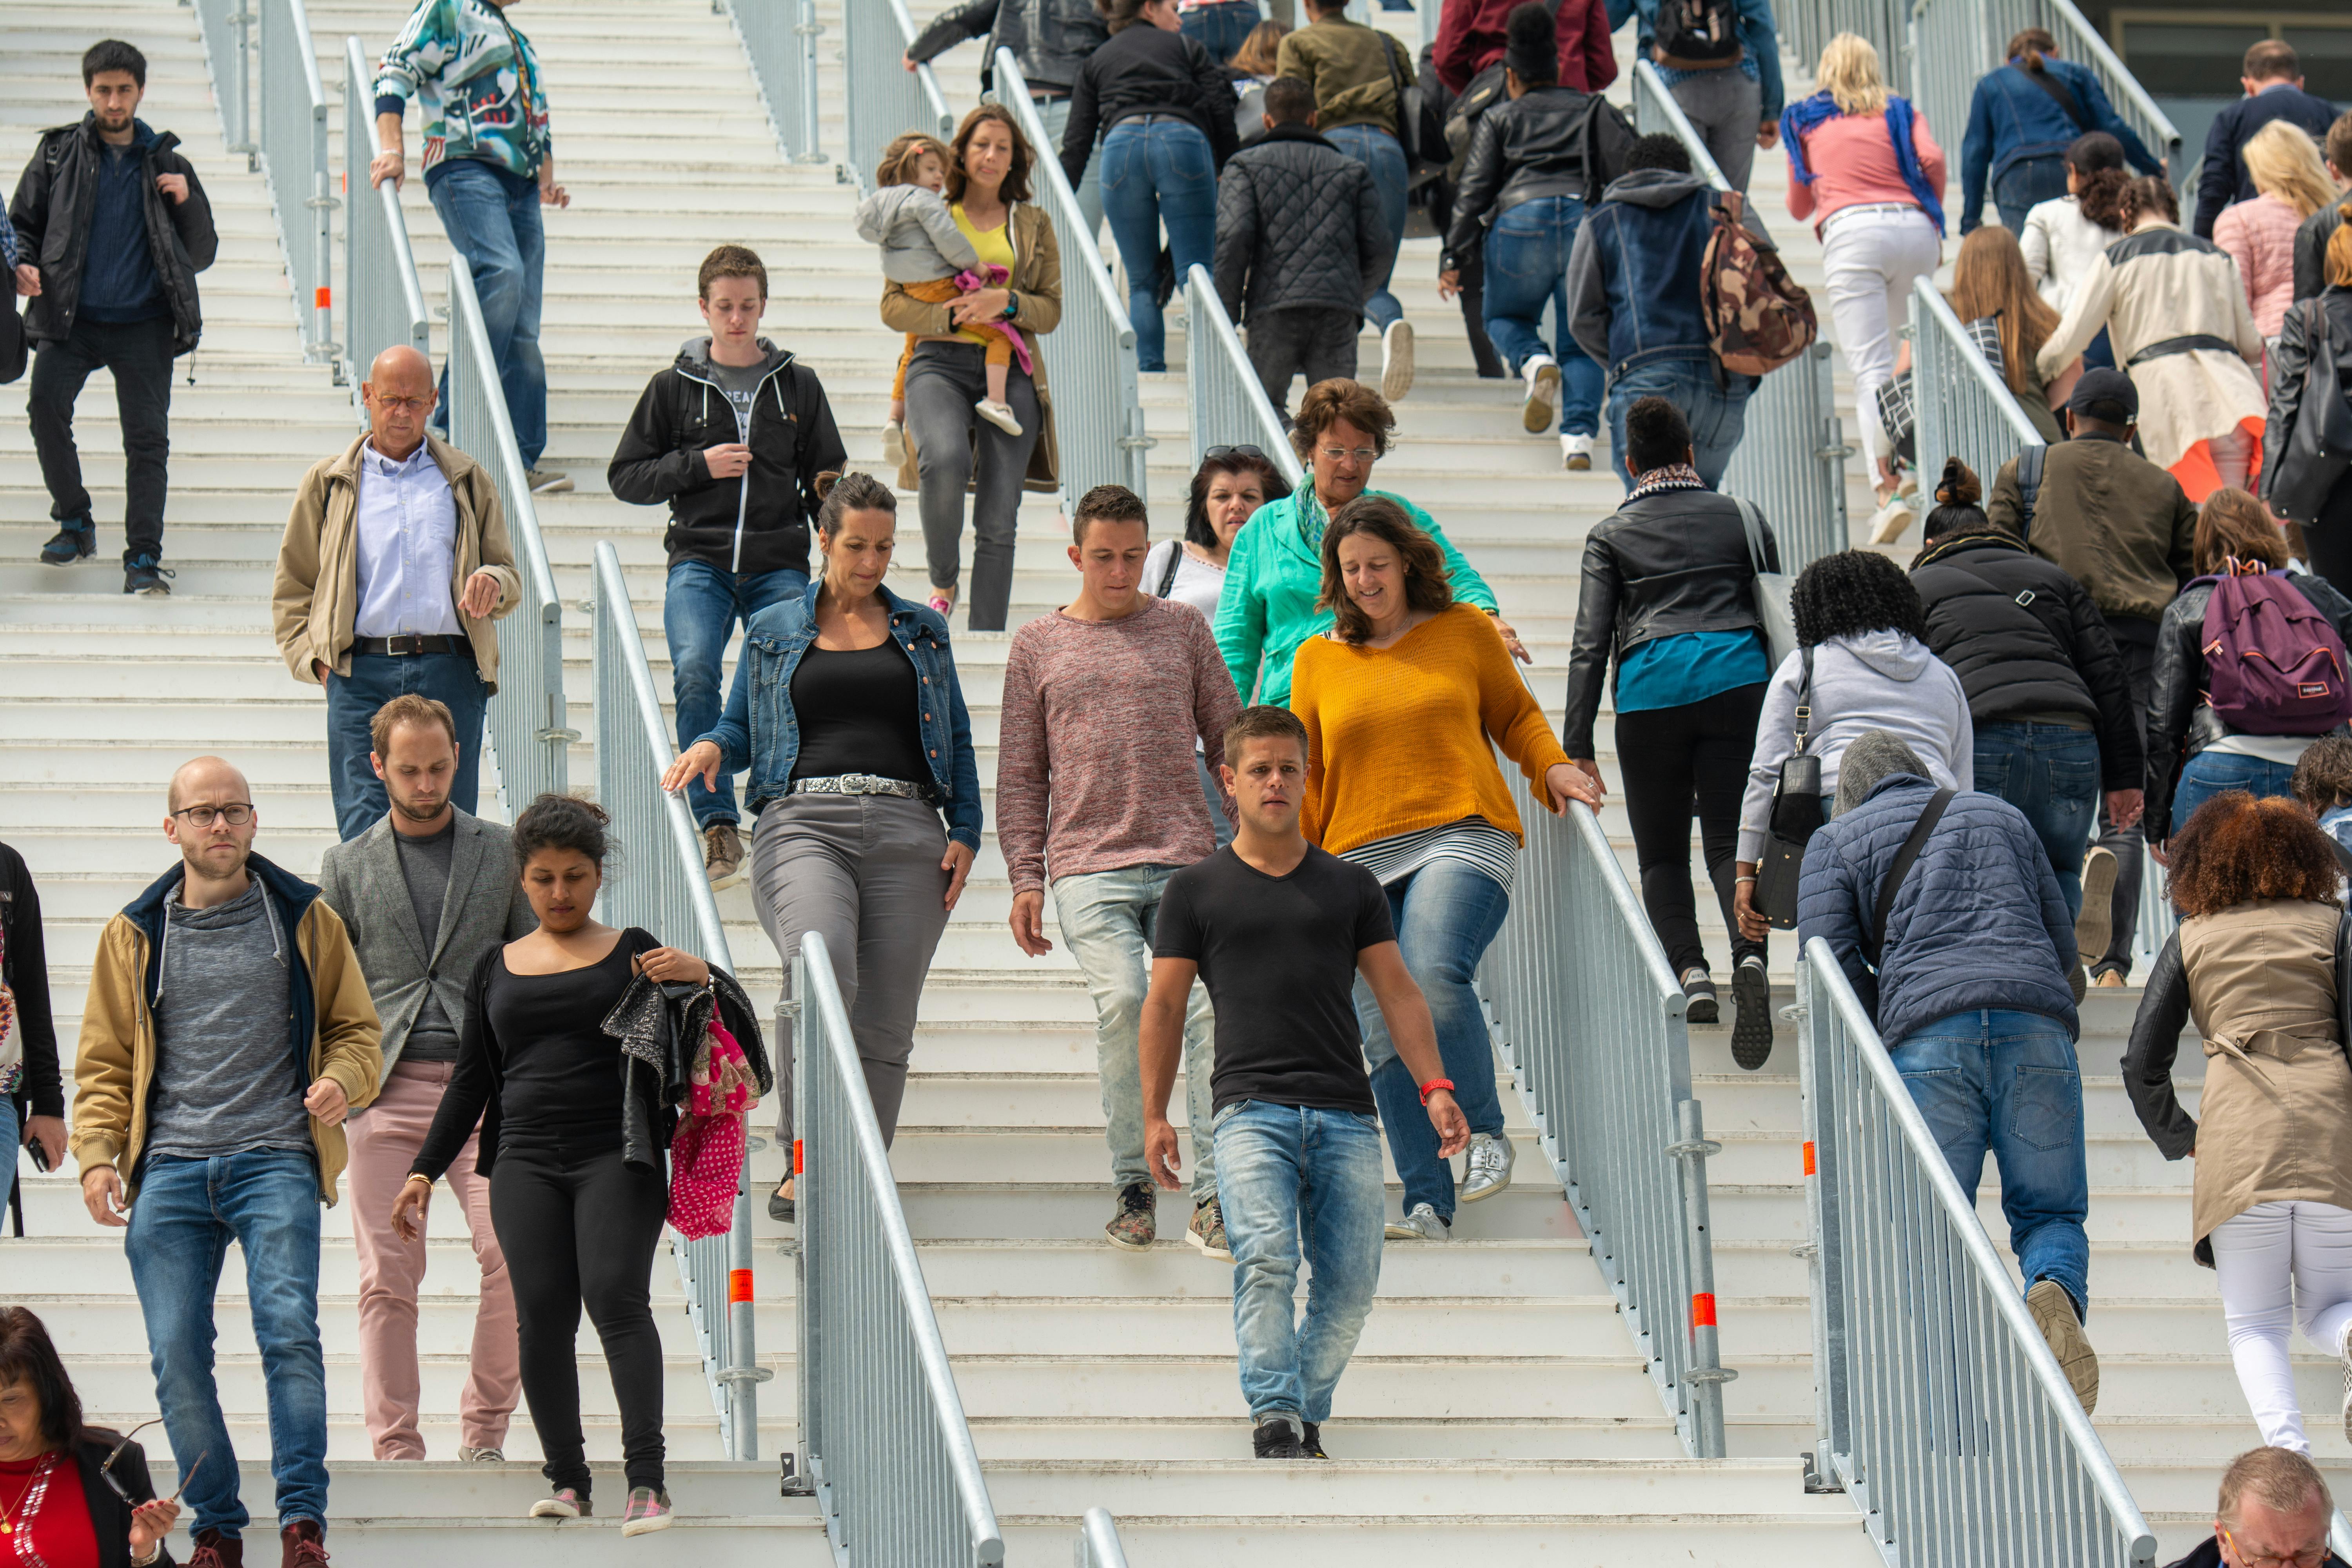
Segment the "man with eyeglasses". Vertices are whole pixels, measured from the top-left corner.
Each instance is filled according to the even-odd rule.
[[[344,1116],[375,1098],[381,1065],[379,1021],[343,922],[313,887],[251,851],[259,823],[245,775],[220,757],[199,757],[178,769],[171,783],[163,830],[182,858],[106,925],[96,949],[83,1012],[71,1144],[88,1211],[100,1226],[128,1228],[126,1253],[147,1330],[159,1406],[174,1454],[207,1457],[187,1481],[195,1544],[189,1568],[241,1568],[248,1514],[239,1497],[239,1470],[214,1380],[215,1301],[229,1243],[245,1256],[244,1286],[264,1373],[283,1568],[313,1568],[325,1562],[327,1409],[317,1309],[321,1204],[333,1205],[346,1156]]]
[[[2254,1448],[2234,1458],[2221,1479],[2213,1534],[2169,1568],[2346,1568],[2343,1561],[2329,1550],[2329,1531],[2335,1506],[2325,1479],[2306,1454],[2274,1447]]]
[[[331,787],[340,839],[349,842],[376,825],[388,812],[386,791],[371,763],[373,719],[386,701],[412,692],[445,704],[457,723],[459,763],[448,798],[468,815],[478,806],[479,752],[488,698],[497,690],[499,648],[494,621],[514,609],[520,593],[499,494],[488,471],[426,429],[436,400],[429,362],[413,347],[399,344],[379,353],[362,389],[371,430],[307,472],[298,488],[278,558],[273,597],[275,638],[294,677],[326,689]]]

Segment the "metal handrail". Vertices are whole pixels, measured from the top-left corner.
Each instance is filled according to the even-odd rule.
[[[1889,89],[1916,99],[1916,93],[1903,85],[1908,78],[1907,32],[1908,0],[1777,0],[1773,7],[1780,38],[1799,62],[1801,74],[1811,75],[1826,43],[1841,32],[1853,32],[1871,41],[1877,49]],[[1948,131],[1940,121],[1930,121],[1936,136],[1958,145],[1957,132]]]
[[[1087,1510],[1083,1519],[1074,1554],[1075,1568],[1128,1568],[1128,1563],[1112,1516],[1099,1507]]]
[[[278,219],[297,317],[305,335],[305,359],[337,363],[341,350],[331,335],[332,211],[340,205],[330,183],[328,107],[303,0],[260,0],[258,39],[260,78],[258,149]]]
[[[345,52],[344,187],[347,194],[343,246],[347,375],[356,403],[361,384],[378,353],[404,342],[430,359],[431,315],[425,303],[397,186],[391,182],[369,189],[370,155],[376,145],[371,95],[372,68],[358,37],[347,36]]]
[[[580,735],[567,725],[563,681],[562,609],[537,519],[535,507],[468,265],[459,255],[448,268],[449,340],[446,364],[450,441],[487,469],[499,493],[520,581],[521,603],[498,623],[500,679],[488,707],[487,731],[506,799],[516,811],[541,793],[562,793],[567,788],[569,743]]]
[[[789,163],[814,164],[827,162],[820,147],[817,42],[824,28],[817,20],[814,0],[719,0],[741,42],[781,150]]]
[[[1938,472],[1946,458],[1957,455],[1986,480],[2025,447],[2045,445],[2011,391],[1963,326],[1930,277],[1916,279],[1913,293],[1913,389],[1917,457],[1922,472]]]
[[[732,973],[734,965],[689,809],[682,795],[665,792],[658,781],[676,753],[646,655],[625,576],[613,543],[601,540],[595,547],[593,617],[597,798],[609,816],[618,856],[601,894],[607,924],[639,927]],[[756,1385],[773,1375],[757,1360],[752,1270],[752,1223],[748,1162],[739,1184],[730,1232],[695,1240],[673,1236],[672,1245],[728,1458],[741,1461],[760,1459]]]
[[[1279,416],[1249,360],[1208,270],[1197,263],[1189,268],[1184,286],[1190,458],[1196,472],[1210,445],[1255,444],[1272,459],[1294,490],[1303,483],[1303,469]]]
[[[257,149],[251,136],[249,44],[251,25],[257,18],[243,0],[190,0],[196,13],[227,152],[246,154],[249,170]]]
[[[1040,201],[1053,224],[1061,258],[1063,294],[1061,321],[1055,331],[1036,335],[1034,348],[1050,369],[1055,404],[1052,414],[1066,512],[1075,513],[1076,500],[1098,483],[1120,484],[1140,495],[1147,492],[1146,453],[1152,443],[1144,431],[1134,328],[1113,287],[1091,225],[1085,220],[1020,68],[1010,49],[998,48],[993,69],[993,100],[1012,110],[1032,147],[1032,179],[1045,184]]]
[[[1517,768],[1504,768],[1525,831],[1525,851],[1508,915],[1480,965],[1478,982],[1496,1043],[1510,1065],[1541,1142],[1686,1449],[1695,1458],[1725,1457],[1722,1384],[1738,1374],[1719,1365],[1706,1160],[1721,1147],[1705,1139],[1700,1102],[1693,1098],[1684,993],[1597,817],[1589,807],[1572,804],[1564,820],[1537,803]]]
[[[898,1191],[825,942],[814,931],[803,933],[792,967],[795,1146],[800,1411],[803,1458],[836,1555],[863,1563],[922,1564],[927,1568],[995,1568],[1003,1562],[1003,1540]]]
[[[1670,133],[1681,141],[1692,158],[1694,174],[1705,179],[1717,192],[1729,192],[1732,186],[1652,62],[1637,59],[1632,73],[1631,100],[1634,125],[1639,134]]]
[[[1889,1564],[2065,1563],[2071,1568],[2147,1568],[2157,1542],[2031,1315],[1826,941],[1808,943],[1798,981],[1817,1409],[1816,1477],[1845,1486]]]
[[[902,0],[859,0],[843,6],[845,141],[848,166],[862,189],[871,192],[880,154],[892,138],[907,130],[929,128],[943,140],[952,135],[955,124],[930,64],[921,63],[909,74],[901,61],[918,33]]]

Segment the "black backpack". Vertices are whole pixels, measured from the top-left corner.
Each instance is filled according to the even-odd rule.
[[[1656,64],[1679,69],[1714,69],[1732,66],[1739,60],[1743,51],[1738,33],[1736,0],[1660,0],[1653,40],[1653,55]]]

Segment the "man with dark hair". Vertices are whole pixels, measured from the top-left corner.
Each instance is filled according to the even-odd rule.
[[[2352,191],[2352,110],[2347,110],[2330,125],[2323,146],[2327,170],[2336,185],[2339,199],[2325,204],[2302,223],[2296,234],[2293,256],[2294,297],[2296,301],[2315,297],[2327,287],[2325,258],[2328,244],[2341,222],[2342,197]]]
[[[1372,994],[1395,1049],[1417,1086],[1443,1157],[1462,1152],[1471,1134],[1444,1068],[1427,1003],[1402,960],[1387,897],[1372,872],[1307,843],[1299,825],[1308,757],[1306,726],[1287,710],[1262,704],[1244,710],[1222,731],[1222,780],[1236,800],[1238,829],[1234,842],[1170,879],[1160,911],[1139,1043],[1148,1168],[1163,1190],[1180,1185],[1177,1136],[1166,1115],[1181,1031],[1196,980],[1206,984],[1216,1015],[1214,1110],[1211,1125],[1231,1247],[1239,1377],[1260,1459],[1324,1458],[1319,1430],[1375,1299],[1384,1233],[1383,1160],[1353,992],[1360,973]],[[1304,1318],[1294,1302],[1302,1252],[1313,1262]],[[1201,1121],[1192,1121],[1196,1160],[1202,1158]]]
[[[2094,368],[2080,378],[2064,411],[2069,440],[2054,447],[2034,447],[2002,465],[1985,510],[1991,525],[2023,540],[2033,554],[2053,563],[2088,590],[2123,660],[2130,707],[2145,736],[2159,624],[2165,609],[2193,574],[2193,539],[2199,513],[2173,476],[2130,447],[2139,406],[2138,392],[2125,372]],[[2094,984],[2122,987],[2129,976],[2145,855],[2136,811],[2126,803],[2120,817],[2103,805],[2096,847],[2084,862],[2081,951]]]
[[[2244,56],[2241,83],[2245,97],[2230,104],[2214,120],[2208,134],[2200,177],[2193,233],[2210,240],[2218,216],[2225,206],[2258,195],[2242,153],[2254,133],[2273,120],[2285,119],[2307,132],[2315,143],[2325,144],[2337,112],[2330,102],[2303,89],[2304,76],[2294,48],[2281,40],[2268,39],[2252,45]]]
[[[1719,384],[1700,290],[1704,255],[1721,198],[1693,172],[1689,154],[1675,136],[1658,133],[1638,138],[1626,159],[1626,172],[1612,182],[1581,223],[1569,263],[1567,279],[1570,331],[1584,351],[1608,370],[1606,409],[1612,435],[1612,463],[1630,489],[1634,481],[1624,458],[1626,413],[1636,399],[1655,395],[1674,403],[1689,419],[1696,470],[1709,489],[1717,486],[1744,430],[1745,404],[1758,379],[1727,373]],[[1743,210],[1742,221],[1759,246],[1769,248],[1772,242]]]
[[[1077,597],[1060,610],[1027,622],[1015,633],[1004,671],[996,807],[999,837],[1014,894],[1009,922],[1016,943],[1032,958],[1051,951],[1042,921],[1048,876],[1061,931],[1087,979],[1097,1006],[1098,1068],[1118,1206],[1105,1234],[1116,1247],[1147,1250],[1157,1236],[1137,1043],[1155,927],[1171,877],[1215,849],[1214,832],[1192,760],[1197,735],[1213,773],[1222,758],[1224,729],[1241,707],[1207,621],[1190,605],[1141,593],[1142,565],[1150,545],[1145,502],[1123,486],[1099,485],[1080,498],[1068,557],[1082,579]],[[1183,1029],[1195,1160],[1188,1240],[1208,1256],[1230,1258],[1207,1138],[1212,1046],[1207,993],[1192,994]]]
[[[1226,163],[1219,183],[1214,270],[1219,294],[1230,320],[1245,328],[1252,365],[1275,411],[1287,421],[1287,396],[1294,376],[1303,374],[1309,386],[1329,379],[1354,380],[1366,299],[1380,286],[1389,240],[1369,169],[1318,133],[1314,90],[1297,78],[1284,76],[1267,84],[1264,97],[1265,136],[1243,147]]]
[[[980,77],[983,91],[992,90],[996,52],[1001,47],[1012,51],[1046,131],[1047,142],[1037,151],[1049,158],[1063,143],[1079,66],[1109,37],[1108,26],[1090,0],[966,0],[937,16],[908,46],[902,59],[909,71],[967,39],[984,38]],[[1103,219],[1100,158],[1090,155],[1083,179],[1074,193],[1089,233],[1099,233]]]
[[[718,725],[725,691],[724,653],[737,622],[808,589],[810,522],[821,503],[820,482],[848,460],[828,399],[814,371],[757,332],[769,291],[765,266],[748,247],[723,244],[706,256],[698,275],[698,306],[710,332],[685,342],[672,364],[653,376],[630,417],[607,470],[614,496],[633,504],[669,506],[664,628],[672,665],[678,741],[682,748]],[[687,795],[702,838],[708,879],[715,889],[740,881],[745,853],[732,778],[722,772],[714,789],[695,779]]]
[[[2221,1477],[2212,1533],[2169,1568],[2250,1568],[2254,1565],[2316,1563],[2323,1568],[2347,1568],[2328,1545],[2335,1504],[2322,1475],[2306,1454],[2272,1446],[2249,1450],[2233,1459]]]
[[[161,561],[168,474],[170,378],[173,358],[194,351],[203,328],[194,275],[213,264],[218,241],[207,196],[173,132],[157,133],[136,116],[147,77],[145,58],[129,43],[108,38],[89,48],[81,70],[91,110],[79,123],[44,131],[10,203],[16,292],[30,297],[23,329],[37,349],[27,401],[31,430],[58,531],[39,552],[45,564],[68,565],[96,553],[97,528],[72,429],[75,404],[90,373],[104,367],[113,379],[126,464],[124,593],[163,597],[171,592]]]

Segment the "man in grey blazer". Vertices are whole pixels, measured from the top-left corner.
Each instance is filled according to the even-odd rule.
[[[520,882],[508,828],[459,811],[449,799],[459,762],[456,721],[444,703],[410,692],[383,704],[372,721],[373,766],[387,790],[389,814],[359,837],[327,849],[320,879],[324,900],[344,921],[383,1026],[383,1086],[373,1104],[350,1118],[347,1176],[359,1273],[359,1338],[363,1411],[377,1459],[424,1459],[426,1448],[418,1426],[417,1295],[427,1260],[425,1237],[404,1242],[391,1225],[391,1213],[454,1071],[469,978],[485,955],[537,925]],[[503,1256],[492,1227],[488,1181],[475,1173],[476,1146],[471,1139],[446,1177],[467,1221],[482,1281],[467,1377],[460,1396],[460,1460],[499,1460],[520,1387],[516,1312]]]

